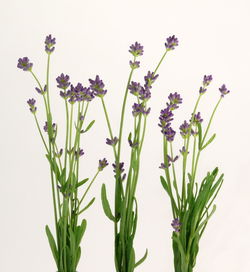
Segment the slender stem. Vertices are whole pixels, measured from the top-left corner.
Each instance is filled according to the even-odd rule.
[[[48,155],[49,151],[46,143],[41,131],[41,129],[37,119],[36,114],[34,114],[35,121],[40,135],[44,145]]]
[[[154,71],[154,73],[155,75],[160,66],[166,55],[168,51],[166,50],[162,57],[161,58],[157,66]]]
[[[49,89],[49,79],[50,63],[50,53],[48,54],[47,63],[47,67],[46,78],[47,94],[48,109],[49,113],[51,112],[50,105]]]
[[[67,100],[65,99],[66,115],[66,132],[65,147],[64,162],[64,166],[66,172],[67,165],[68,149],[68,145],[69,129],[69,113]]]

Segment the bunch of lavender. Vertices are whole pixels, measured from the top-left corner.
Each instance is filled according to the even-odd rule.
[[[80,146],[81,140],[81,135],[88,131],[94,123],[94,121],[90,122],[84,129],[84,124],[90,102],[94,99],[95,93],[88,87],[83,87],[80,82],[74,87],[70,82],[70,76],[62,74],[56,78],[57,86],[60,90],[60,95],[65,104],[66,114],[66,121],[65,144],[64,149],[57,146],[57,138],[59,127],[56,123],[54,123],[50,101],[49,75],[51,55],[55,48],[56,39],[49,35],[45,41],[45,49],[47,56],[46,85],[42,85],[33,71],[33,65],[27,57],[19,58],[17,67],[30,73],[36,81],[37,85],[35,89],[44,102],[46,122],[42,129],[37,117],[37,111],[36,100],[32,98],[27,101],[31,112],[33,116],[39,133],[46,151],[46,156],[50,166],[50,172],[52,192],[55,226],[55,239],[47,225],[46,232],[50,246],[57,268],[59,272],[75,272],[81,255],[81,249],[80,244],[86,229],[87,221],[84,219],[79,223],[79,216],[94,203],[95,197],[86,205],[82,208],[82,204],[89,190],[97,176],[108,164],[106,159],[99,160],[96,173],[83,192],[79,194],[81,187],[89,181],[88,177],[82,180],[79,177],[79,162],[84,153]]]
[[[162,110],[159,118],[160,122],[161,131],[163,135],[163,145],[164,161],[159,168],[164,169],[165,177],[161,176],[161,182],[163,187],[169,195],[172,208],[173,221],[172,222],[173,232],[172,237],[175,272],[192,272],[196,262],[196,258],[199,250],[199,242],[210,218],[215,211],[216,207],[213,203],[223,183],[223,174],[218,176],[219,171],[217,167],[212,171],[208,173],[200,183],[196,177],[200,155],[203,150],[215,139],[216,134],[213,134],[207,141],[207,136],[216,111],[224,96],[230,92],[224,84],[219,90],[221,94],[219,99],[212,113],[204,133],[202,127],[203,120],[200,113],[197,109],[200,101],[206,92],[208,87],[212,80],[212,75],[204,76],[202,88],[201,86],[199,91],[199,95],[189,122],[185,120],[180,127],[180,133],[183,139],[183,146],[180,150],[180,155],[182,158],[182,169],[181,182],[178,184],[178,178],[175,169],[175,164],[179,157],[174,152],[173,147],[173,143],[176,133],[172,127],[172,123],[174,115],[174,111],[182,103],[182,99],[178,93],[171,93],[168,98],[167,107]],[[190,151],[190,143],[194,143]],[[190,159],[190,165],[188,165],[188,159]]]
[[[147,258],[147,251],[141,259],[136,260],[134,245],[134,240],[136,232],[138,213],[136,195],[136,189],[138,181],[142,147],[145,135],[147,119],[150,109],[147,105],[151,95],[152,85],[158,77],[157,70],[168,52],[172,50],[178,45],[177,37],[173,36],[167,39],[166,48],[163,55],[153,73],[149,71],[144,78],[144,85],[131,80],[135,70],[141,65],[137,58],[143,54],[143,46],[137,42],[130,46],[129,52],[132,54],[133,58],[129,63],[131,68],[125,91],[121,113],[119,133],[117,138],[113,133],[108,114],[104,100],[107,91],[103,82],[97,74],[95,79],[90,79],[91,89],[95,95],[100,97],[107,123],[109,133],[109,137],[105,142],[113,148],[114,158],[113,167],[115,182],[114,210],[112,213],[107,197],[105,184],[102,185],[101,197],[104,211],[106,215],[114,224],[114,244],[115,266],[117,272],[131,272]],[[125,111],[127,102],[127,97],[129,92],[134,96],[136,101],[132,107],[133,123],[134,127],[133,132],[129,133],[128,140],[129,147],[131,150],[127,174],[125,174],[124,163],[121,159],[121,151]]]

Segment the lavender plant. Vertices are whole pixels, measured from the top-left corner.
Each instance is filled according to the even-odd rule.
[[[173,220],[171,226],[173,227],[172,242],[174,257],[174,266],[176,272],[192,272],[195,265],[197,256],[199,249],[199,243],[209,220],[216,209],[216,205],[213,204],[216,197],[222,185],[224,175],[219,173],[218,166],[212,171],[207,173],[205,177],[200,181],[197,177],[198,165],[201,153],[206,147],[214,141],[216,134],[207,139],[210,127],[217,109],[226,94],[230,92],[224,84],[219,89],[221,95],[212,112],[204,133],[203,132],[203,120],[200,112],[196,112],[200,102],[212,80],[212,75],[204,75],[203,84],[199,91],[199,95],[190,118],[189,122],[185,120],[179,128],[181,137],[183,138],[183,145],[180,151],[180,156],[175,154],[173,148],[173,143],[176,133],[172,127],[172,122],[174,118],[174,112],[182,102],[182,99],[178,93],[171,93],[168,98],[167,107],[162,110],[159,118],[160,122],[161,131],[163,135],[163,155],[164,161],[160,167],[165,171],[165,177],[161,176],[161,182],[163,187],[169,196],[171,204]],[[178,177],[175,168],[176,162],[181,155],[182,161],[182,172],[181,177]],[[178,178],[182,179],[178,183]]]
[[[79,177],[80,159],[84,154],[81,144],[81,136],[87,132],[94,123],[94,119],[85,127],[86,118],[90,102],[94,99],[96,93],[88,87],[84,87],[81,83],[74,85],[70,83],[70,77],[62,73],[56,78],[57,86],[60,91],[60,95],[65,106],[65,110],[66,128],[64,138],[64,148],[59,148],[57,144],[59,127],[54,121],[50,99],[50,86],[49,82],[51,54],[54,52],[56,40],[50,34],[45,41],[45,49],[47,56],[46,83],[43,86],[40,81],[33,71],[33,65],[27,57],[21,58],[18,61],[17,67],[30,73],[34,79],[37,85],[35,89],[43,101],[45,112],[45,124],[42,130],[42,125],[38,122],[36,100],[33,98],[27,101],[46,152],[46,156],[50,166],[50,174],[52,191],[53,207],[55,226],[55,235],[53,236],[48,226],[46,226],[46,232],[51,250],[58,270],[58,272],[75,272],[81,255],[81,248],[80,244],[86,229],[87,223],[86,219],[80,220],[79,216],[91,206],[95,200],[93,197],[89,203],[82,205],[93,183],[98,175],[108,164],[106,158],[99,160],[95,174],[92,179],[86,178],[82,179]],[[82,192],[80,191],[84,186],[85,188]]]
[[[106,139],[106,143],[112,147],[114,156],[113,168],[115,181],[114,211],[112,212],[107,196],[105,183],[102,185],[101,196],[103,208],[106,215],[114,224],[114,255],[115,267],[117,272],[131,272],[145,260],[147,256],[147,249],[145,255],[137,261],[134,246],[134,240],[136,232],[138,216],[138,210],[136,196],[136,189],[139,177],[139,173],[141,157],[141,153],[146,130],[147,119],[150,109],[148,106],[148,101],[151,96],[152,85],[158,77],[157,72],[167,53],[175,48],[178,44],[178,39],[174,36],[167,38],[165,51],[158,64],[153,72],[148,72],[144,79],[144,85],[131,80],[135,70],[141,65],[137,58],[143,55],[143,46],[137,42],[131,45],[129,51],[134,58],[129,62],[130,66],[130,71],[125,91],[121,112],[119,132],[118,137],[113,133],[107,109],[105,104],[104,97],[107,91],[103,82],[97,74],[96,79],[90,79],[91,86],[90,87],[96,96],[99,96],[103,107],[110,137]],[[123,137],[124,120],[127,103],[128,92],[135,96],[135,102],[132,106],[133,125],[134,129],[128,135],[128,142],[130,150],[130,157],[127,174],[125,174],[125,165],[121,157],[121,149]]]

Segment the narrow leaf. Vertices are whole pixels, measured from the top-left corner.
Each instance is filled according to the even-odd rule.
[[[198,123],[198,145],[200,151],[202,147],[202,127],[200,123]]]
[[[135,267],[136,267],[143,263],[146,259],[148,254],[148,250],[146,248],[146,251],[144,255],[140,260],[135,263]]]
[[[86,210],[94,203],[95,199],[95,196],[81,211],[79,211],[78,215],[85,211]]]
[[[205,149],[210,143],[213,143],[211,142],[215,139],[216,135],[217,134],[213,134],[211,138],[208,140],[206,144],[201,147],[201,150]]]
[[[92,120],[84,131],[84,132],[88,132],[86,131],[90,130],[91,126],[92,127],[95,122],[95,120],[93,120],[93,122]]]
[[[51,250],[56,263],[58,266],[58,252],[56,244],[53,236],[48,226],[49,225],[46,225],[46,229],[45,227],[47,237],[48,239]]]
[[[76,184],[76,188],[81,186],[86,183],[89,179],[90,178],[87,178],[81,181]]]
[[[110,207],[109,203],[107,199],[106,190],[105,184],[103,184],[101,190],[101,196],[102,204],[104,212],[109,219],[115,222],[116,221],[115,218],[112,213]]]

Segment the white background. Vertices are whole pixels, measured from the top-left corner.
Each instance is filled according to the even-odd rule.
[[[34,91],[35,83],[29,74],[16,68],[18,57],[28,56],[34,64],[34,70],[41,80],[45,79],[46,55],[44,51],[44,37],[50,33],[57,38],[56,50],[52,56],[51,77],[53,108],[55,120],[59,125],[64,123],[64,108],[55,83],[55,77],[62,72],[70,74],[73,83],[81,82],[88,85],[88,78],[100,74],[109,92],[105,98],[116,136],[118,132],[118,123],[123,94],[129,70],[128,62],[131,57],[128,52],[129,45],[137,41],[144,45],[145,53],[141,60],[141,69],[135,73],[135,80],[142,80],[145,73],[154,69],[164,50],[165,37],[175,34],[179,39],[179,47],[170,52],[159,70],[160,76],[154,86],[148,128],[142,158],[141,173],[138,187],[139,223],[135,244],[138,258],[144,254],[145,247],[149,248],[149,258],[135,271],[173,271],[171,244],[171,217],[169,200],[159,181],[161,171],[157,168],[162,160],[161,134],[157,125],[159,112],[164,106],[170,92],[179,91],[185,100],[176,114],[175,130],[184,119],[189,119],[204,74],[213,74],[214,80],[202,101],[200,109],[206,122],[219,95],[218,89],[224,82],[231,91],[220,106],[211,130],[217,133],[216,140],[202,156],[199,172],[200,178],[217,165],[225,174],[225,183],[216,201],[218,209],[209,224],[202,240],[195,270],[205,272],[234,271],[249,272],[250,260],[250,217],[249,132],[249,105],[250,39],[249,35],[250,17],[250,5],[248,0],[172,1],[166,0],[144,1],[140,0],[118,1],[105,0],[62,1],[13,1],[1,1],[1,104],[0,111],[1,121],[0,164],[1,170],[0,195],[0,272],[40,272],[56,270],[44,231],[45,223],[53,227],[51,192],[48,166],[34,122],[26,103],[27,98],[34,97],[38,100],[38,114],[40,121],[44,121],[41,97]],[[99,176],[88,197],[97,196],[97,201],[85,215],[88,221],[88,226],[82,245],[83,250],[78,271],[114,271],[113,258],[113,226],[103,213],[100,201],[100,187],[103,182],[107,184],[109,198],[112,199],[113,186],[112,170],[110,166]],[[108,135],[100,100],[96,99],[91,105],[88,120],[96,119],[96,124],[88,134],[84,135],[83,146],[86,154],[81,163],[81,177],[93,176],[99,159],[105,156],[112,162],[112,153],[110,147],[105,145],[105,139]],[[126,115],[125,137],[127,137],[132,119],[130,107]],[[175,144],[176,154],[181,146],[178,139]],[[129,149],[126,142],[123,151]],[[130,95],[129,105],[134,101]],[[124,152],[125,160],[128,153]]]

